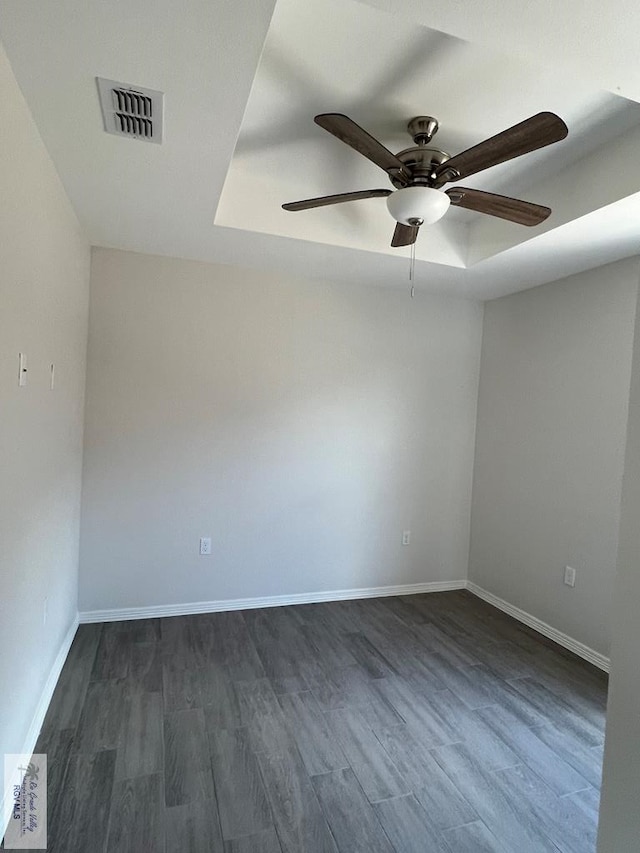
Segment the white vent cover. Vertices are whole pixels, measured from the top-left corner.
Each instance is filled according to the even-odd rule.
[[[97,82],[104,123],[105,132],[159,144],[163,141],[163,93],[98,77]]]

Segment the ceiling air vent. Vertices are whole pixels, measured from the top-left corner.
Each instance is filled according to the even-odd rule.
[[[102,111],[105,131],[109,133],[158,144],[162,142],[163,124],[163,93],[102,78],[96,78]]]

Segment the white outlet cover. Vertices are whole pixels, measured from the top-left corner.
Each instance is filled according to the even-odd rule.
[[[576,570],[570,566],[566,566],[564,574],[564,582],[567,586],[574,587],[576,579]]]
[[[201,537],[200,540],[200,555],[210,555],[212,551],[211,550],[211,538],[207,537]]]
[[[405,530],[402,534],[402,545],[406,546],[410,544],[410,540],[411,534],[410,530]]]

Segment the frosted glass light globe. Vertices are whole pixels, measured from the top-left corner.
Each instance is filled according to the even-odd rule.
[[[449,196],[443,192],[434,188],[418,186],[412,186],[397,190],[387,197],[387,207],[393,218],[398,222],[406,225],[421,224],[430,224],[434,223],[443,217],[450,204]],[[421,220],[420,224],[414,220]]]

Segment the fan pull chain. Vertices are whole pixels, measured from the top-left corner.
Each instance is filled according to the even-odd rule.
[[[409,280],[411,284],[410,289],[410,294],[411,298],[414,298],[415,292],[415,288],[414,284],[415,278],[415,242],[411,244],[410,262],[409,275]]]

